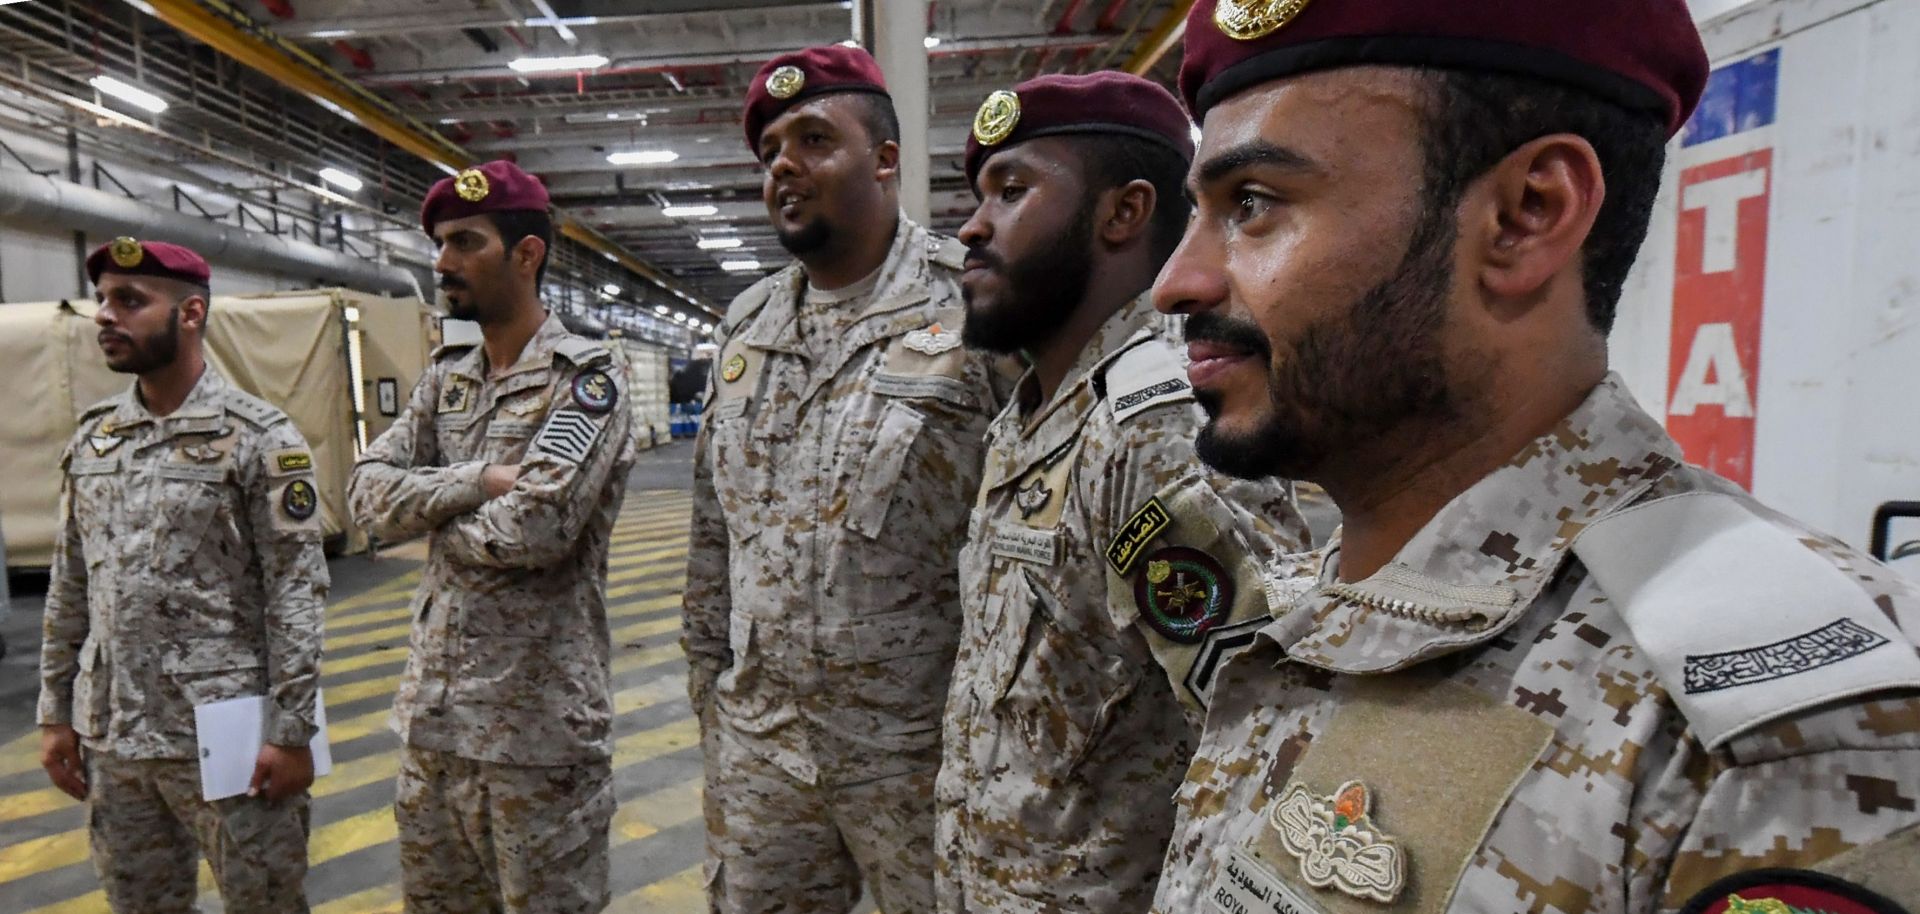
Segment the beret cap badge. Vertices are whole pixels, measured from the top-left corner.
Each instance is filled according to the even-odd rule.
[[[455,191],[461,199],[470,203],[480,202],[487,197],[491,189],[489,180],[484,173],[477,169],[470,168],[459,173],[455,180]]]
[[[785,100],[797,95],[805,87],[806,77],[803,71],[796,66],[784,65],[774,70],[766,79],[766,90],[775,98]]]
[[[136,239],[126,236],[122,236],[114,238],[109,247],[109,254],[115,264],[124,269],[132,269],[138,267],[144,260],[145,252],[142,246]]]
[[[998,90],[987,96],[977,111],[973,125],[973,135],[981,145],[992,146],[1005,141],[1016,130],[1021,114],[1021,103],[1017,93],[1007,90]]]
[[[1260,39],[1283,28],[1308,6],[1311,0],[1220,0],[1214,12],[1213,21],[1220,31],[1233,39],[1247,41]]]

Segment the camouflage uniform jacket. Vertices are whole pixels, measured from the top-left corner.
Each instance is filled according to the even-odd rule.
[[[271,701],[265,739],[276,745],[303,746],[312,738],[328,571],[322,551],[318,498],[307,441],[283,412],[233,386],[209,367],[177,410],[157,418],[144,407],[134,387],[85,411],[63,457],[62,515],[44,614],[38,723],[70,723],[91,748],[134,760],[198,758],[193,707],[234,697],[266,695]]]
[[[1677,446],[1611,377],[1552,431],[1449,503],[1381,571],[1357,583],[1340,582],[1338,545],[1330,546],[1318,576],[1271,582],[1275,604],[1292,606],[1223,672],[1198,754],[1179,795],[1180,817],[1156,904],[1157,911],[1671,912],[1728,875],[1767,866],[1821,869],[1914,899],[1914,852],[1920,837],[1919,590],[1869,559],[1762,506],[1725,480],[1683,463]]]
[[[1146,911],[1174,821],[1171,800],[1195,746],[1213,671],[1270,619],[1261,574],[1273,558],[1307,549],[1310,536],[1284,481],[1240,482],[1209,473],[1193,454],[1193,439],[1205,419],[1185,378],[1185,360],[1144,297],[1121,309],[1095,334],[1051,401],[1040,405],[1030,374],[1019,390],[1029,396],[1004,410],[989,430],[986,472],[961,562],[964,623],[947,709],[939,782],[942,911]]]
[[[427,533],[430,554],[414,604],[410,657],[395,700],[398,729],[407,745],[500,764],[558,766],[608,759],[611,751],[610,649],[605,594],[609,541],[633,456],[626,380],[605,344],[571,334],[550,314],[511,368],[489,376],[483,346],[446,346],[437,352],[396,423],[369,447],[355,466],[349,492],[353,513],[374,535],[391,541]],[[511,492],[488,500],[480,478],[488,463],[523,467]]]
[[[805,275],[796,264],[743,292],[730,308],[696,455],[693,516],[685,606],[685,642],[691,663],[690,692],[703,718],[708,710],[749,749],[805,783],[844,784],[937,767],[940,718],[960,622],[957,568],[969,504],[979,482],[984,432],[997,401],[986,362],[959,346],[964,313],[957,280],[965,248],[933,235],[901,216],[898,234],[873,290],[844,334],[830,340],[801,340],[796,328]]]

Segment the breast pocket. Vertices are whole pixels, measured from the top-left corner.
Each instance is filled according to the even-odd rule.
[[[863,461],[855,490],[850,495],[846,522],[850,528],[870,539],[877,539],[883,533],[890,509],[899,494],[899,489],[926,421],[920,412],[901,402],[893,401],[886,404],[870,448]]]
[[[1116,707],[1131,695],[1141,674],[1100,630],[1090,629],[1070,614],[1052,591],[1023,567],[1007,571],[1017,578],[1008,589],[1006,632],[1023,632],[1017,639],[1007,639],[1009,646],[1018,643],[1017,653],[1001,657],[1000,690],[992,709],[1022,736],[1026,748],[1042,761],[1042,768],[1071,773],[1111,723]]]
[[[154,503],[166,526],[156,541],[155,565],[172,570],[195,562],[217,526],[224,526],[232,538],[237,538],[231,501],[232,489],[227,482],[229,466],[224,462],[207,464],[161,464],[155,471]]]
[[[752,427],[753,417],[748,400],[734,399],[717,405],[709,415],[706,438],[707,454],[715,494],[735,547],[758,534],[762,523],[761,498],[771,485],[775,452],[770,443],[756,438]]]

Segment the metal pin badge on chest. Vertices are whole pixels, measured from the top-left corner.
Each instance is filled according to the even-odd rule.
[[[904,346],[909,350],[930,356],[937,356],[961,346],[961,334],[956,330],[948,330],[937,322],[925,329],[911,332],[904,339]]]
[[[114,435],[97,433],[88,436],[88,442],[97,456],[105,456],[115,450],[125,439]]]
[[[745,374],[747,367],[747,362],[744,356],[736,353],[723,364],[721,377],[724,382],[731,383],[739,380]]]
[[[1015,503],[1023,519],[1029,518],[1046,506],[1052,496],[1051,490],[1047,488],[1042,478],[1037,477],[1031,482],[1015,491]]]
[[[1331,796],[1315,796],[1303,785],[1295,782],[1270,813],[1270,821],[1278,833],[1283,847],[1298,861],[1302,878],[1315,888],[1330,888],[1363,899],[1391,904],[1406,885],[1406,858],[1396,839],[1383,833],[1370,818],[1372,794],[1361,781],[1348,781]]]
[[[584,410],[595,413],[605,413],[612,408],[617,398],[617,391],[610,377],[602,371],[588,371],[577,376],[572,383],[571,389],[574,402]]]

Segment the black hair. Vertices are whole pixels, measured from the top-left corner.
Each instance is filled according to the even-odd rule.
[[[1089,201],[1096,194],[1138,180],[1147,180],[1155,190],[1155,207],[1151,221],[1151,247],[1156,269],[1172,256],[1188,224],[1192,207],[1183,187],[1189,166],[1187,159],[1168,145],[1141,137],[1111,133],[1061,134],[1070,141],[1078,153]]]
[[[845,93],[858,100],[857,115],[874,146],[890,141],[898,144],[901,139],[898,117],[890,97],[876,92],[859,91]]]
[[[500,236],[504,250],[509,254],[522,239],[533,237],[540,239],[544,245],[544,252],[536,272],[536,291],[544,286],[544,278],[553,248],[553,225],[549,214],[543,210],[514,210],[490,212],[486,214]]]
[[[1574,134],[1591,143],[1599,159],[1606,185],[1606,198],[1584,246],[1583,281],[1589,323],[1603,333],[1610,332],[1626,278],[1646,237],[1667,151],[1665,124],[1649,112],[1626,108],[1585,90],[1529,76],[1434,69],[1424,127],[1425,209],[1429,215],[1452,212],[1470,184],[1523,144],[1551,134]]]

